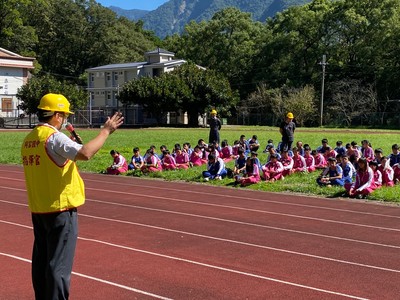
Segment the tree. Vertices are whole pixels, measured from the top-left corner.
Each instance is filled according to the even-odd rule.
[[[364,84],[359,80],[349,79],[345,79],[332,83],[330,92],[332,99],[332,104],[329,109],[332,114],[341,116],[345,126],[351,126],[354,119],[359,118],[377,110],[377,94],[372,84]]]
[[[240,109],[246,109],[250,111],[265,112],[266,116],[268,112],[272,112],[275,120],[280,119],[289,111],[295,113],[296,122],[302,127],[306,122],[311,121],[315,118],[317,112],[315,102],[315,92],[312,86],[307,86],[300,88],[290,88],[284,85],[282,88],[268,89],[265,84],[260,84],[255,92],[251,93],[244,103],[244,106]]]
[[[244,95],[251,85],[247,85],[247,79],[252,71],[253,66],[252,61],[258,52],[259,42],[262,32],[263,26],[260,22],[254,22],[249,13],[242,12],[236,8],[230,7],[217,12],[209,22],[204,21],[197,23],[193,21],[186,26],[184,32],[181,37],[175,36],[168,38],[164,41],[165,47],[175,52],[178,57],[182,57],[195,63],[207,68],[226,75],[232,87],[242,90]]]
[[[20,109],[21,109],[28,114],[34,114],[38,111],[37,107],[39,103],[42,96],[48,93],[57,93],[62,94],[68,99],[71,104],[71,109],[75,110],[86,107],[88,100],[88,95],[85,91],[78,89],[76,85],[66,83],[66,82],[57,80],[53,77],[49,75],[43,76],[37,76],[30,79],[28,83],[23,86],[18,90],[17,97],[20,101]]]
[[[182,111],[188,113],[189,125],[194,126],[198,126],[198,118],[199,114],[203,114],[212,107],[218,109],[223,114],[228,114],[230,108],[236,104],[238,99],[236,92],[232,91],[227,80],[213,71],[209,70],[203,70],[193,64],[187,63],[168,73],[164,73],[159,77],[153,78],[143,77],[139,79],[130,81],[124,85],[119,95],[119,100],[126,105],[133,104],[141,104],[144,109],[157,115],[159,120],[163,112],[174,111]]]

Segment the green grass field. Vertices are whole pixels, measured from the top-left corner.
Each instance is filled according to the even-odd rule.
[[[189,142],[193,148],[201,137],[208,142],[208,128],[149,128],[147,129],[120,129],[110,136],[105,145],[92,160],[85,162],[79,161],[78,165],[81,171],[98,173],[106,169],[113,162],[109,152],[113,149],[120,152],[128,161],[132,157],[132,147],[140,147],[142,156],[150,145],[155,145],[157,149],[163,144],[172,149],[175,144]],[[391,154],[391,146],[395,143],[400,144],[399,131],[352,129],[331,129],[309,128],[297,128],[295,135],[295,141],[301,140],[309,145],[314,149],[321,144],[322,138],[327,138],[330,145],[334,147],[337,140],[342,140],[344,144],[355,140],[360,144],[361,140],[365,139],[369,140],[374,148],[381,147],[386,155]],[[285,180],[272,183],[263,182],[245,188],[265,191],[297,193],[311,195],[316,195],[333,198],[340,196],[344,192],[344,188],[321,188],[315,183],[319,172],[308,174],[296,174],[285,178]],[[261,145],[259,156],[261,163],[265,163],[267,155],[262,152],[266,145],[268,139],[273,139],[276,146],[281,138],[277,127],[240,126],[223,126],[221,133],[221,140],[227,139],[230,145],[244,133],[248,139],[255,133]],[[4,130],[0,132],[1,153],[0,164],[20,164],[20,145],[28,131]],[[147,177],[161,178],[165,180],[180,180],[194,182],[202,182],[201,172],[206,168],[202,166],[184,170],[171,171],[147,175]],[[392,188],[382,188],[374,192],[368,199],[390,202],[400,202],[400,184]],[[98,134],[99,129],[76,129],[86,142]],[[225,179],[221,181],[204,183],[225,186],[231,186],[234,179]],[[141,174],[134,174],[130,172],[126,175],[145,176]],[[233,161],[227,165],[233,168]]]

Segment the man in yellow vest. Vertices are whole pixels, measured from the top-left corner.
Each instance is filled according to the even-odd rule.
[[[34,231],[34,241],[32,259],[32,279],[36,299],[68,299],[69,295],[70,280],[77,238],[78,227],[77,218],[77,208],[85,202],[84,184],[79,174],[75,160],[89,160],[102,147],[109,135],[115,131],[123,122],[123,116],[119,113],[115,113],[111,118],[109,117],[96,137],[84,145],[79,144],[60,131],[71,113],[69,101],[62,94],[46,94],[41,99],[38,108],[38,118],[40,123],[27,135],[21,147],[21,151],[28,195],[29,208],[32,214],[32,220]]]

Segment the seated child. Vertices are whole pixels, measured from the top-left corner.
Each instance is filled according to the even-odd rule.
[[[141,170],[142,167],[144,163],[144,159],[143,158],[140,154],[140,150],[138,147],[134,147],[136,148],[133,148],[133,155],[131,159],[131,163],[128,165],[128,169],[131,170]]]
[[[154,153],[154,149],[151,148],[147,150],[145,162],[142,168],[142,172],[146,173],[149,172],[157,172],[162,171],[162,164],[158,156]]]
[[[189,159],[192,166],[200,166],[206,163],[206,160],[203,161],[203,153],[199,147],[200,146],[195,146],[195,147]]]
[[[248,157],[246,161],[246,171],[244,175],[243,176],[237,175],[235,177],[235,184],[239,184],[244,187],[245,186],[252,184],[258,183],[260,181],[260,177],[259,168],[257,163],[254,157]]]
[[[175,159],[171,154],[169,150],[164,150],[163,153],[163,157],[161,161],[162,169],[165,170],[175,170],[176,168],[176,163]]]
[[[339,141],[336,142],[336,147],[334,149],[338,155],[342,155],[341,156],[345,154],[347,150],[346,149],[343,145],[343,142],[339,140]]]
[[[380,188],[382,185],[382,174],[378,168],[378,163],[374,161],[370,161],[369,164],[369,166],[372,170],[374,174],[374,178],[373,183],[375,185],[375,189]],[[365,157],[365,158],[368,162],[368,158]]]
[[[280,161],[282,164],[284,169],[282,175],[285,176],[289,175],[290,174],[293,167],[293,162],[294,164],[292,157],[289,156],[288,151],[287,149],[283,149],[281,152],[281,157]]]
[[[359,198],[359,199],[367,197],[370,194],[376,189],[374,182],[374,173],[368,165],[368,161],[364,158],[359,158],[357,163],[358,165],[358,169],[356,175],[356,179],[354,183],[348,183],[344,185],[347,192],[351,198]]]
[[[204,180],[207,181],[211,179],[218,180],[220,180],[226,177],[227,173],[224,162],[221,158],[217,157],[213,154],[209,154],[208,157],[207,170],[202,173]]]
[[[378,168],[382,175],[382,185],[390,187],[394,186],[394,171],[392,167],[390,165],[390,161],[387,157],[383,156],[380,161],[381,163],[378,167]]]
[[[221,144],[221,149],[220,156],[224,161],[226,163],[232,160],[233,159],[232,148],[228,143],[228,141],[227,140],[223,140]]]
[[[244,150],[243,148],[239,148],[238,151],[238,156],[235,161],[235,165],[234,168],[233,173],[234,177],[235,175],[244,174],[246,170],[246,162],[247,158],[244,152]]]
[[[343,179],[344,183],[352,183],[353,181],[353,177],[355,176],[356,172],[354,165],[349,161],[349,157],[348,156],[344,154],[345,155],[340,156],[340,165],[343,171]]]
[[[260,145],[257,139],[258,138],[257,135],[253,135],[251,139],[248,140],[248,144],[249,146],[250,152],[253,151],[258,151],[258,150],[260,146]]]
[[[303,173],[307,172],[307,167],[306,162],[304,157],[299,154],[297,146],[292,149],[293,151],[293,158],[292,156],[293,162],[293,166],[291,172],[292,173],[299,173],[303,172]]]
[[[188,169],[190,166],[188,153],[185,152],[181,150],[180,146],[177,146],[175,149],[175,156],[176,168],[179,169]]]
[[[321,186],[327,186],[329,187],[333,185],[339,186],[343,186],[344,185],[343,176],[343,172],[342,168],[338,165],[337,164],[336,158],[330,157],[328,160],[328,165],[317,179],[317,183]]]
[[[127,172],[128,168],[128,165],[125,158],[118,152],[114,150],[112,150],[111,149],[110,154],[113,158],[113,162],[111,166],[107,168],[107,174],[114,175],[119,175],[119,174]]]
[[[273,182],[277,180],[284,179],[283,175],[284,168],[282,164],[278,159],[278,155],[276,154],[272,154],[269,161],[262,167],[263,176],[266,182],[267,181]]]
[[[306,163],[306,167],[308,172],[312,172],[316,170],[315,167],[315,162],[314,158],[311,154],[311,149],[308,145],[304,147],[304,158]]]
[[[325,169],[327,167],[327,163],[325,157],[320,153],[315,150],[312,150],[311,155],[314,157],[315,165],[314,164],[315,169]]]

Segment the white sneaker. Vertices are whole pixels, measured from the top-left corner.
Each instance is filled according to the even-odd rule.
[[[209,181],[209,179],[210,178],[206,177],[205,176],[204,181]]]
[[[219,176],[215,177],[216,180],[221,180],[223,179]]]

